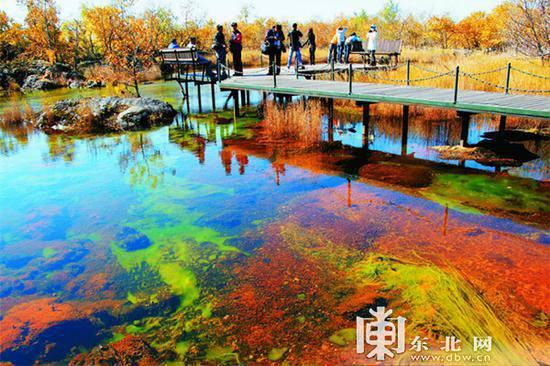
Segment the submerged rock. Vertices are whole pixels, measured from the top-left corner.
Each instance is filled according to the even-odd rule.
[[[370,179],[382,181],[406,187],[425,187],[431,184],[433,177],[433,172],[429,168],[422,166],[417,166],[404,164],[382,163],[371,163],[363,166],[359,169],[359,176]]]
[[[152,98],[131,98],[108,97],[102,98],[69,99],[57,102],[50,108],[43,111],[39,116],[36,123],[37,127],[47,133],[63,132],[68,133],[99,133],[121,131],[140,130],[171,123],[176,113],[173,107],[168,103]]]
[[[134,251],[144,249],[150,246],[152,243],[148,237],[135,229],[129,227],[125,227],[122,231],[117,234],[116,237],[117,242],[116,245],[123,249],[127,251]]]

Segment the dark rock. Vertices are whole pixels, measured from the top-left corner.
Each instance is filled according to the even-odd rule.
[[[117,241],[116,245],[123,249],[127,251],[134,251],[144,249],[150,246],[152,243],[147,236],[140,232],[135,229],[128,227],[124,227],[116,236]]]
[[[35,126],[47,133],[61,132],[72,133],[98,133],[119,131],[138,130],[169,124],[173,121],[176,112],[170,104],[162,101],[150,98],[129,98],[107,97],[105,98],[69,99],[55,103],[52,107],[39,115]]]

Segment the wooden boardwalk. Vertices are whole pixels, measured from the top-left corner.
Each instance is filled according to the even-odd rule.
[[[311,75],[328,73],[332,71],[332,64],[321,63],[320,64],[310,65],[305,65],[299,69],[299,73],[303,75],[307,74]],[[382,65],[372,66],[368,64],[352,64],[353,69],[354,71],[379,70],[390,70],[394,67],[390,65]],[[245,68],[243,72],[245,76],[263,76],[267,74],[268,68],[264,67],[265,68]],[[282,64],[281,69],[280,76],[295,76],[295,69],[293,64],[290,68],[285,67],[287,66]],[[344,64],[334,63],[334,73],[346,73],[349,69],[349,64]]]
[[[306,96],[333,99],[347,99],[365,103],[375,103],[380,102],[398,104],[406,106],[413,105],[453,109],[465,113],[489,113],[493,114],[541,118],[550,119],[550,96],[545,96],[518,94],[510,94],[467,90],[459,90],[457,100],[454,104],[454,91],[451,89],[398,85],[353,82],[350,94],[350,83],[343,81],[311,80],[281,75],[276,78],[276,88],[272,76],[265,76],[249,77],[246,72],[244,77],[232,77],[221,82],[220,86],[222,90],[249,90],[286,95]]]

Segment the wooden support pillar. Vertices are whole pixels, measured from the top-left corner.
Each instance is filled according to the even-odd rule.
[[[409,117],[409,106],[404,104],[403,109],[403,115],[402,132],[401,151],[401,155],[404,156],[407,154],[408,135]]]
[[[236,123],[237,118],[238,118],[240,113],[239,110],[239,91],[237,90],[235,90],[231,93],[233,94],[234,104],[234,112],[233,114],[234,120]]]
[[[245,90],[241,90],[241,91],[240,99],[242,106],[246,106],[247,105],[246,102],[246,92]]]
[[[307,98],[306,96],[302,96],[301,100],[302,99],[303,108],[306,109],[307,107]]]
[[[250,91],[247,90],[246,93],[246,102],[247,106],[250,106],[251,105],[250,98]]]
[[[187,113],[190,114],[190,106],[189,89],[188,83],[189,82],[185,81],[185,92],[186,98],[185,96],[186,101]]]
[[[265,104],[267,101],[268,96],[266,92],[263,92],[262,95],[262,99]]]
[[[332,143],[334,136],[334,108],[333,99],[329,99],[327,100],[328,114],[328,141]]]
[[[365,103],[363,104],[362,105],[362,111],[363,133],[363,148],[368,149],[369,128],[370,118],[370,103]]]
[[[212,108],[212,112],[215,112],[216,110],[216,104],[215,87],[215,83],[211,83],[211,92]]]
[[[460,136],[461,140],[461,145],[466,146],[468,143],[468,138],[470,122],[470,118],[472,114],[472,113],[458,111],[458,115],[461,120],[461,132]]]
[[[198,97],[198,109],[199,113],[202,113],[202,104],[201,89],[200,84],[196,84],[197,91]]]
[[[505,115],[501,115],[500,118],[499,127],[499,131],[504,131],[506,128],[506,124],[507,116]]]

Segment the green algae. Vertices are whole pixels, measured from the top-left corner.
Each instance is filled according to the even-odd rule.
[[[288,351],[288,347],[284,347],[280,348],[272,348],[268,354],[268,359],[272,361],[278,361],[283,358],[287,351]]]
[[[209,361],[215,361],[218,363],[226,363],[235,362],[240,365],[238,353],[234,352],[232,348],[230,347],[213,346],[206,351],[205,359]]]
[[[192,344],[192,342],[190,341],[179,341],[181,342],[177,342],[174,350],[178,355],[180,358],[184,358],[187,353],[189,350]]]
[[[392,258],[371,254],[363,261],[357,264],[351,272],[353,280],[366,285],[382,286],[382,292],[399,299],[401,309],[394,309],[394,315],[397,313],[407,318],[408,334],[432,334],[438,337],[452,335],[462,339],[464,348],[471,351],[471,343],[474,337],[493,336],[493,349],[490,359],[497,364],[535,364],[535,360],[529,355],[526,346],[517,339],[514,330],[508,328],[475,289],[457,273],[451,271],[447,272],[433,265],[427,264],[418,265],[399,261]]]
[[[119,333],[115,332],[111,335],[113,336],[107,340],[106,343],[109,344],[117,342],[123,339],[124,339],[125,335],[123,333]]]
[[[345,328],[334,333],[329,337],[329,341],[337,345],[341,346],[345,346],[350,343],[355,341],[356,339],[356,329],[354,328]]]
[[[469,213],[479,214],[481,209],[511,210],[528,213],[547,212],[550,202],[550,198],[537,181],[520,178],[493,176],[478,174],[437,174],[432,184],[427,190],[422,192],[425,197],[442,204],[448,204],[450,208]]]

